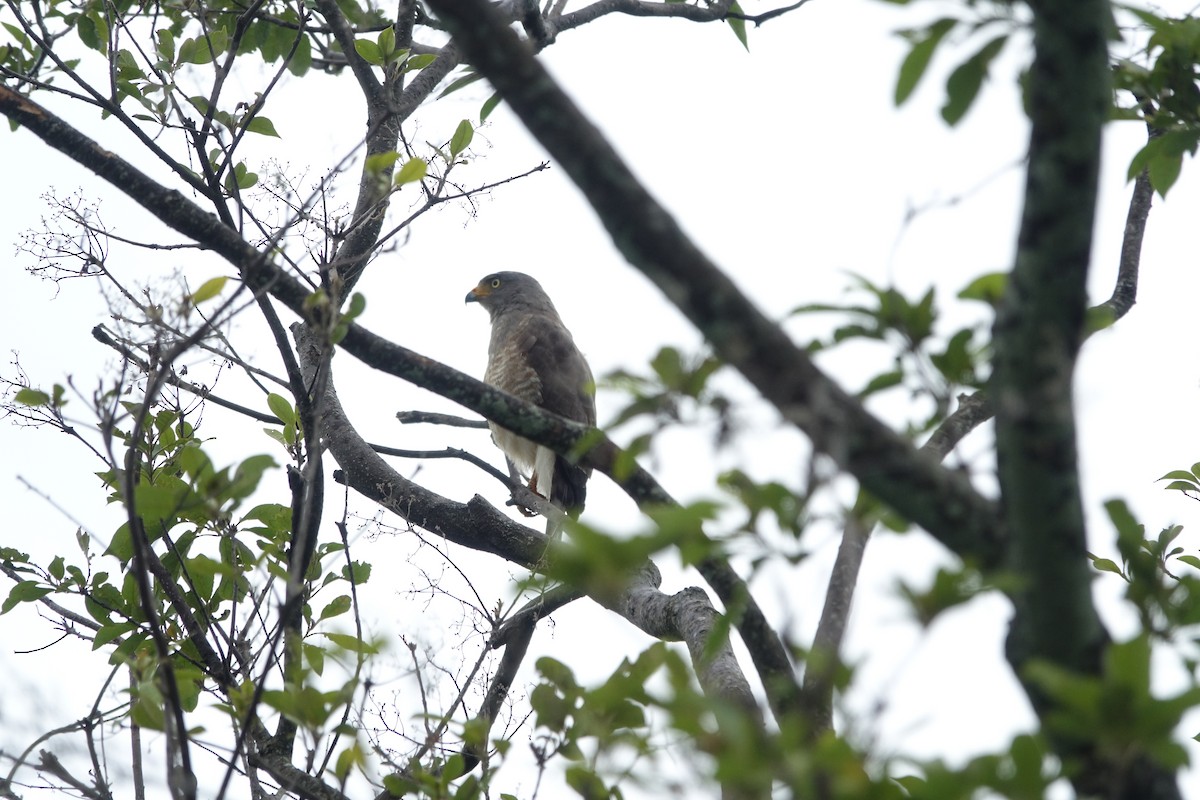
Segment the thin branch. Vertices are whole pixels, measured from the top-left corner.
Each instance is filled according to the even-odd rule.
[[[509,476],[474,454],[457,448],[446,448],[442,450],[408,450],[380,445],[371,445],[374,450],[382,455],[387,455],[405,458],[430,459],[449,458],[455,458],[467,461],[511,488],[511,484]]]
[[[472,771],[488,752],[488,737],[493,723],[502,708],[526,654],[538,621],[535,616],[523,616],[518,623],[509,627],[504,643],[504,654],[490,684],[475,720],[481,730],[472,730],[472,736],[479,738],[466,743],[464,750],[464,771]],[[496,648],[495,637],[489,645]]]
[[[68,785],[89,800],[112,800],[112,795],[106,786],[100,785],[94,786],[74,777],[57,758],[54,754],[48,751],[41,751],[39,762],[36,766],[37,770],[54,776]]]
[[[578,27],[606,15],[614,13],[640,17],[679,18],[702,23],[723,20],[734,0],[724,0],[703,5],[687,3],[651,2],[647,0],[599,0],[576,11],[555,18],[555,28],[560,31]],[[439,16],[447,16],[444,12],[439,11]]]
[[[355,33],[336,4],[335,0],[318,0],[316,7],[324,18],[335,39],[341,47],[345,58],[351,69],[368,104],[378,101],[382,85],[374,73],[372,66],[359,55],[355,47]]]
[[[1144,170],[1136,177],[1127,217],[1118,268],[1118,277],[1111,297],[1101,306],[1111,310],[1114,321],[1124,316],[1136,302],[1143,237],[1153,198],[1153,190],[1148,171]]]
[[[757,27],[768,21],[782,16],[801,7],[812,0],[800,0],[788,6],[780,7],[764,12],[757,14],[747,14],[731,11],[727,11],[725,15],[725,19],[737,19],[754,23]]]
[[[413,424],[424,423],[466,428],[485,429],[489,427],[487,420],[469,419],[436,412],[408,411],[400,411],[395,414],[397,420],[402,424]]]
[[[264,423],[282,426],[283,422],[272,414],[261,412],[212,394],[208,388],[183,379],[173,369],[165,378],[165,383],[188,392],[204,400]],[[121,356],[144,372],[149,372],[149,364],[124,344],[114,339],[101,324],[92,329],[93,338],[117,351]]]
[[[563,585],[555,587],[540,593],[508,617],[493,633],[488,646],[497,649],[508,644],[510,636],[515,635],[514,631],[522,629],[530,619],[535,623],[547,617],[560,608],[586,595],[575,588]]]
[[[98,631],[102,626],[98,623],[58,604],[47,595],[38,599],[39,603],[52,611],[63,619],[93,631]],[[0,563],[0,571],[15,582],[20,582],[27,579],[6,563]]]
[[[213,199],[204,183],[190,172],[175,159],[171,157],[117,104],[111,102],[80,77],[58,54],[52,43],[45,41],[29,24],[20,13],[15,3],[8,0],[7,5],[31,39],[37,43],[42,53],[54,61],[57,66],[81,88],[93,97],[96,105],[119,120],[147,149],[188,185],[205,197]],[[33,3],[34,10],[40,13],[40,4]]]
[[[923,452],[930,454],[940,461],[945,459],[948,455],[967,434],[994,416],[994,409],[986,391],[978,391],[969,395],[961,394],[958,398],[958,408],[941,422],[921,448]]]

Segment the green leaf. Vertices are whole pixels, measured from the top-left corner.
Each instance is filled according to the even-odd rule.
[[[223,28],[217,28],[210,31],[208,38],[209,45],[214,55],[219,55],[223,53],[228,49],[229,41],[229,33]]]
[[[1177,179],[1182,166],[1182,158],[1185,153],[1194,154],[1200,144],[1200,129],[1187,128],[1178,130],[1172,130],[1151,139],[1132,159],[1127,177],[1132,179],[1144,169],[1148,171],[1151,183],[1156,191],[1163,197]]]
[[[955,25],[957,21],[951,18],[942,18],[929,26],[924,36],[914,42],[912,48],[902,63],[898,73],[894,96],[894,104],[900,106],[909,98],[927,69],[933,54],[944,37]]]
[[[80,15],[76,21],[77,32],[81,41],[87,46],[103,54],[108,54],[109,29],[106,18],[95,9],[84,15]]]
[[[568,766],[565,774],[566,782],[583,798],[603,798],[611,796],[608,789],[594,771],[582,765],[573,764]]]
[[[151,691],[153,684],[145,682],[139,686],[137,699],[131,710],[131,718],[134,723],[146,729],[160,731],[164,730],[164,715],[161,696],[155,691]]]
[[[384,788],[392,797],[404,797],[417,791],[418,785],[410,778],[395,773],[384,775],[383,782]]]
[[[423,69],[431,64],[436,60],[437,56],[433,54],[421,54],[413,56],[406,61],[404,68],[404,72],[420,70]]]
[[[29,580],[16,583],[0,608],[0,615],[7,613],[20,603],[35,601],[49,594],[53,591],[51,587],[39,584],[35,581]]]
[[[240,500],[250,495],[257,487],[263,473],[268,469],[278,466],[271,455],[260,454],[246,459],[238,465],[231,484],[222,495],[226,498]]]
[[[105,625],[96,632],[93,641],[92,649],[96,650],[129,632],[137,628],[139,624],[131,622],[118,622]]]
[[[249,189],[258,183],[258,177],[257,173],[249,172],[243,163],[239,163],[236,170],[237,180],[237,185],[239,190]]]
[[[1115,323],[1116,319],[1114,311],[1106,305],[1100,305],[1087,308],[1085,313],[1084,330],[1085,335],[1090,335],[1110,327]]]
[[[396,51],[395,31],[393,27],[389,26],[381,30],[376,40],[380,54],[385,61],[390,60],[390,56]]]
[[[267,397],[267,404],[272,413],[285,424],[295,422],[297,418],[296,412],[291,404],[287,399],[276,393],[269,393]]]
[[[37,406],[48,405],[50,401],[50,395],[43,391],[34,389],[27,387],[19,389],[15,396],[16,402],[29,406]]]
[[[356,585],[362,585],[369,581],[371,573],[372,567],[371,563],[355,561],[348,565],[343,566],[341,570],[341,577],[351,582]]]
[[[995,308],[999,303],[1005,290],[1009,274],[1005,272],[996,272],[983,275],[975,279],[957,294],[957,298],[984,302]]]
[[[379,46],[376,42],[366,39],[356,39],[354,45],[356,53],[365,61],[376,66],[382,66],[384,63],[384,56]]]
[[[1147,166],[1151,183],[1155,190],[1164,198],[1166,194],[1178,179],[1182,168],[1182,153],[1164,152],[1149,162]]]
[[[400,156],[396,151],[381,152],[367,157],[365,161],[365,170],[369,173],[379,173],[391,169]]]
[[[871,379],[868,383],[859,393],[859,398],[865,398],[871,395],[902,384],[904,376],[903,372],[899,370],[896,370],[878,375]]]
[[[422,180],[426,175],[428,167],[427,162],[419,158],[414,158],[406,162],[400,169],[395,176],[394,183],[398,186]]]
[[[351,598],[347,595],[343,595],[336,598],[324,607],[317,621],[321,621],[347,613],[351,608]]]
[[[1158,481],[1167,480],[1182,481],[1186,481],[1192,484],[1198,484],[1200,482],[1194,473],[1182,470],[1173,470],[1158,479]]]
[[[1200,558],[1193,555],[1180,555],[1177,560],[1195,568],[1200,569]]]
[[[227,276],[219,276],[205,281],[191,296],[191,303],[196,306],[207,300],[217,296],[224,288],[228,280]]]
[[[379,653],[378,648],[353,635],[347,634],[328,632],[320,633],[336,645],[351,652],[360,653],[366,655],[371,655]]]
[[[190,489],[183,481],[161,473],[156,480],[160,482],[153,484],[143,482],[134,487],[134,510],[143,521],[148,541],[154,541],[162,531],[164,525],[168,528],[175,523],[190,493]]]
[[[178,64],[189,63],[199,65],[211,63],[213,57],[205,41],[188,38],[179,45],[177,60]]]
[[[340,753],[335,760],[334,773],[339,780],[344,781],[355,766],[362,766],[365,762],[363,753],[356,741]]]
[[[470,73],[454,80],[438,95],[439,99],[448,95],[470,84],[482,79],[483,75],[476,73]]]
[[[490,115],[503,99],[497,91],[490,96],[481,107],[480,114],[480,119],[481,123],[487,120]]]
[[[288,63],[288,68],[291,73],[296,76],[302,76],[308,72],[311,67],[312,61],[312,50],[310,37],[306,34],[302,34],[296,46],[291,59]]]
[[[552,731],[559,731],[563,729],[567,716],[572,709],[567,700],[548,684],[539,684],[529,693],[529,700],[530,706],[537,716],[537,724]]]
[[[230,172],[226,174],[224,185],[227,192],[232,195],[236,189],[241,190],[249,189],[258,183],[258,173],[250,172],[244,162],[238,162]],[[218,113],[218,117],[223,116]]]
[[[1116,563],[1109,559],[1091,556],[1093,567],[1099,571],[1109,572],[1124,577],[1124,573]]]
[[[277,132],[273,123],[269,118],[262,116],[254,116],[244,127],[246,131],[274,137],[281,138]]]
[[[464,151],[471,143],[474,133],[474,129],[469,120],[463,119],[458,125],[450,141],[450,152],[454,158]]]
[[[574,690],[579,686],[570,667],[562,662],[547,656],[543,656],[536,661],[536,668],[547,680],[557,686]]]
[[[741,15],[744,13],[738,2],[734,2],[728,7],[728,12],[731,16],[726,16],[726,21],[734,34],[748,53],[749,49],[745,20],[734,16],[734,14]]]
[[[13,38],[16,41],[21,45],[23,49],[28,51],[30,42],[27,36],[22,29],[9,23],[0,23],[0,27],[6,29]]]
[[[304,643],[303,648],[306,659],[315,674],[322,675],[325,661],[325,651],[320,647],[315,645]]]
[[[1008,34],[1002,34],[989,41],[974,55],[954,70],[947,80],[946,87],[947,98],[941,112],[944,119],[950,125],[956,125],[967,112],[978,94],[991,62],[1002,49],[1008,38]]]

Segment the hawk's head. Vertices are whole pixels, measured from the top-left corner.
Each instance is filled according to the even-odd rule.
[[[539,283],[529,275],[513,271],[505,271],[488,274],[466,295],[465,302],[477,302],[488,311],[492,318],[514,309],[547,311],[556,313],[553,305]]]

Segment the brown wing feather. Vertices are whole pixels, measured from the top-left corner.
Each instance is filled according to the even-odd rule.
[[[556,317],[540,316],[531,318],[536,336],[526,356],[526,362],[541,378],[541,400],[537,404],[549,411],[578,422],[595,425],[596,415],[594,396],[594,380],[586,360],[575,345],[570,333]],[[551,499],[559,507],[578,513],[583,507],[586,497],[586,483],[592,471],[572,463],[560,454],[555,460]]]
[[[571,335],[551,307],[549,313],[522,309],[523,313],[501,313],[494,315],[485,381],[495,387],[571,420],[595,425],[596,417],[592,374],[586,360],[575,345]],[[586,496],[586,486],[591,470],[579,467],[560,455],[555,457],[550,500],[561,508],[569,510],[576,515],[583,507]],[[535,444],[493,423],[491,428],[495,442],[517,466],[528,473],[533,469],[538,448]]]

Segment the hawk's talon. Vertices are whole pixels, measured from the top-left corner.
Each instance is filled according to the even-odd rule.
[[[517,498],[513,497],[506,502],[506,506],[513,506],[523,515],[530,518],[538,516],[539,512],[522,504]]]

